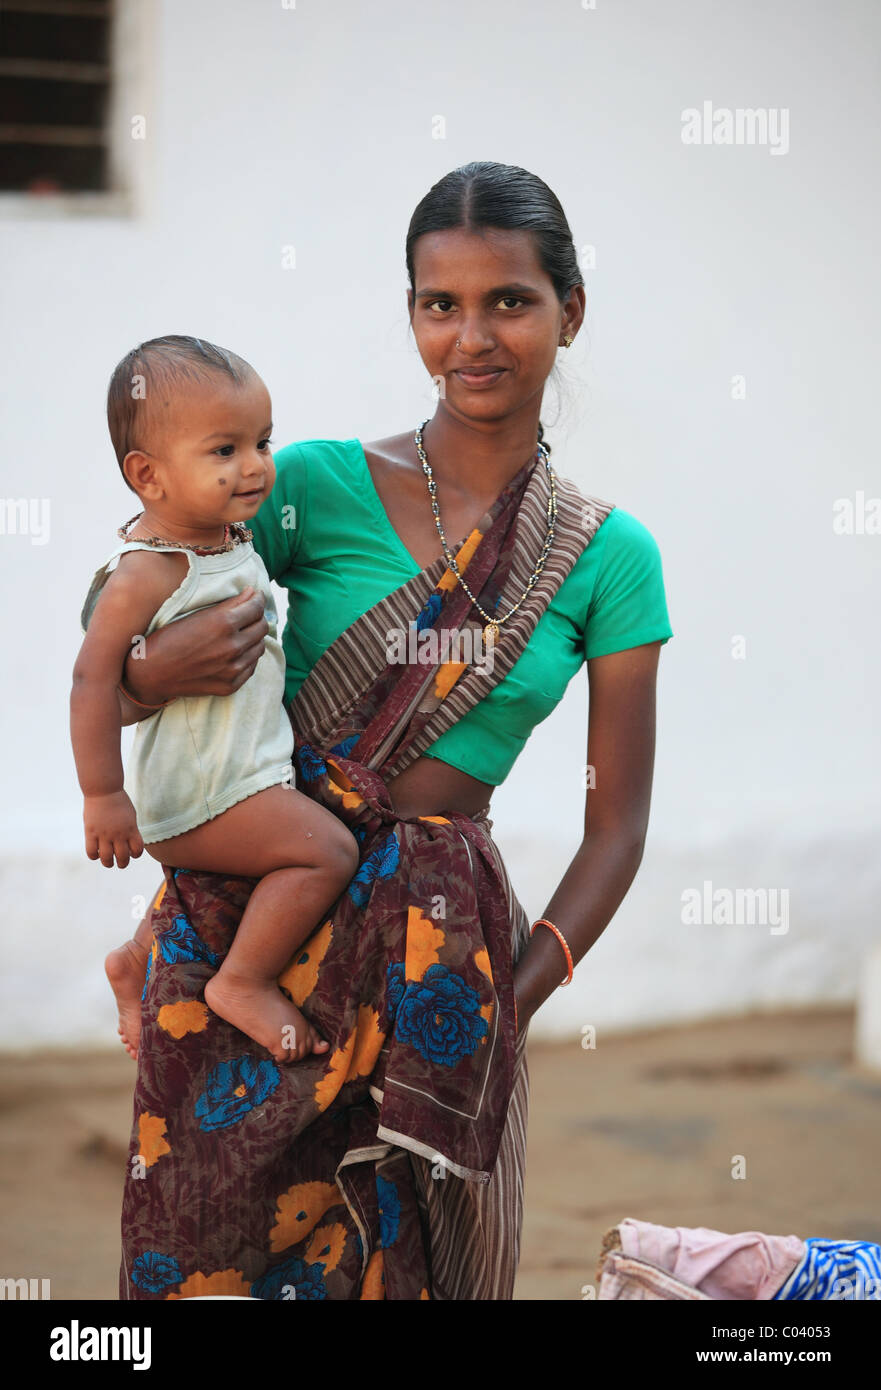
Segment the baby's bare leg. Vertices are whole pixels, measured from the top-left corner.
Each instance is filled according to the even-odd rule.
[[[105,971],[114,993],[119,1013],[118,1032],[125,1049],[133,1059],[137,1059],[141,1019],[141,1001],[152,934],[152,904],[139,924],[132,938],[110,952],[105,959]]]
[[[328,1046],[278,987],[277,979],[298,947],[309,937],[355,873],[359,859],[357,843],[349,830],[332,813],[290,787],[279,785],[254,795],[192,831],[145,847],[161,862],[206,871],[261,878],[249,900],[225,960],[215,976],[206,984],[205,997],[210,1008],[270,1051],[278,1062],[298,1061],[309,1052],[326,1051]]]

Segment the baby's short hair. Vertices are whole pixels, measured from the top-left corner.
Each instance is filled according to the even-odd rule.
[[[201,339],[183,335],[168,335],[143,342],[126,354],[116,366],[108,386],[107,405],[108,427],[123,479],[131,490],[135,491],[123,472],[123,461],[130,451],[141,448],[146,450],[155,434],[157,416],[154,407],[157,392],[167,392],[183,386],[206,381],[211,373],[224,372],[238,385],[243,385],[256,374],[250,364],[233,352]]]

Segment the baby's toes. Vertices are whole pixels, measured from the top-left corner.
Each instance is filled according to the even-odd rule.
[[[318,1034],[315,1029],[310,1027],[310,1037],[311,1051],[315,1054],[320,1054],[326,1052],[329,1047],[329,1043],[321,1038]]]
[[[289,1062],[299,1062],[307,1055],[310,1049],[310,1045],[308,1029],[304,1027],[297,1028],[297,1040],[291,1047],[288,1056]]]

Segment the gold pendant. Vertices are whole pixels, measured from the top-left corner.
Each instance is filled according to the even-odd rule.
[[[490,643],[494,645],[499,640],[500,634],[500,628],[498,623],[494,621],[490,621],[485,626],[483,632],[484,640],[485,644]]]

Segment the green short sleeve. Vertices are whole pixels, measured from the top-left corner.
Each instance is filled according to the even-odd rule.
[[[291,444],[274,453],[276,480],[272,491],[253,518],[247,523],[253,534],[253,546],[264,562],[271,580],[276,580],[290,568],[296,558],[305,521],[304,510],[306,494],[306,461],[297,444]]]
[[[590,547],[601,546],[600,566],[590,603],[584,637],[585,658],[589,659],[656,641],[666,642],[673,634],[668,615],[660,550],[651,532],[631,514],[616,506],[597,532]]]

